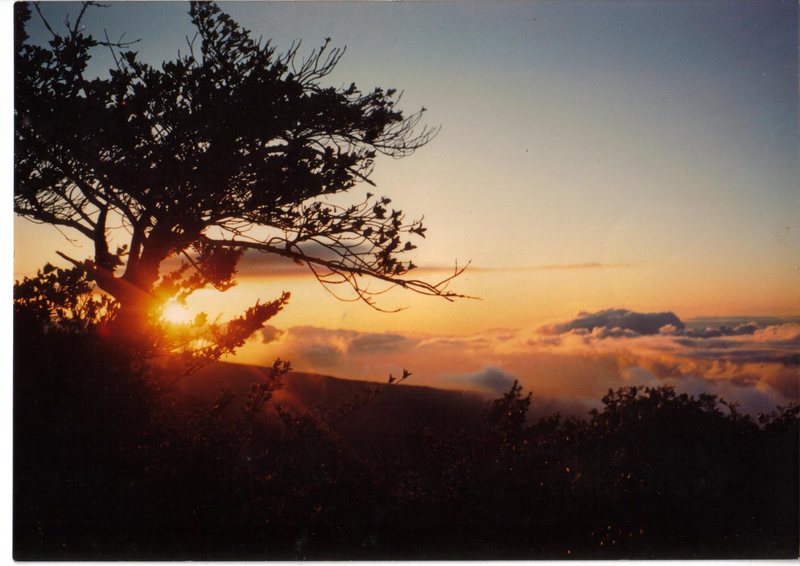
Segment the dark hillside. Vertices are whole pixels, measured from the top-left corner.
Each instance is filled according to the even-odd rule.
[[[528,418],[533,401],[516,386],[502,397],[486,403],[479,396],[410,385],[374,384],[300,373],[283,376],[281,387],[275,389],[268,370],[222,363],[164,388],[174,377],[162,368],[142,367],[92,337],[63,334],[25,334],[20,324],[15,337],[14,444],[14,557],[18,560],[78,560],[213,559],[262,560],[628,558],[797,558],[798,546],[798,408],[789,406],[757,419],[740,414],[711,395],[687,396],[668,388],[623,388],[604,397],[602,408],[583,418]]]
[[[282,387],[273,394],[272,402],[282,405],[294,412],[312,415],[321,420],[335,421],[336,430],[342,437],[363,447],[371,447],[393,440],[407,429],[425,429],[438,436],[449,431],[467,429],[472,430],[481,425],[481,417],[487,402],[477,393],[439,389],[405,383],[399,385],[353,380],[301,372],[290,372],[282,378]],[[226,388],[239,397],[246,395],[253,382],[263,378],[263,369],[256,366],[228,363],[214,363],[176,383],[181,397],[198,406],[212,402]],[[272,404],[265,408],[264,415],[271,420],[277,418]]]

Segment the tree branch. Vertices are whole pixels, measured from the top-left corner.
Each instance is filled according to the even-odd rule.
[[[337,284],[348,283],[361,300],[377,310],[383,310],[377,308],[369,297],[370,293],[364,290],[363,286],[358,282],[357,277],[368,277],[410,290],[423,295],[440,297],[450,301],[459,298],[466,298],[473,299],[478,298],[446,290],[449,283],[464,272],[468,268],[469,264],[459,268],[457,264],[452,275],[436,283],[431,283],[417,279],[405,279],[401,277],[394,277],[378,271],[344,264],[340,261],[324,259],[306,254],[300,248],[288,246],[280,247],[266,243],[236,240],[221,240],[202,236],[202,241],[208,245],[245,248],[278,255],[307,264],[321,283]],[[314,268],[318,266],[326,268],[335,274],[344,278],[338,282],[325,281]]]

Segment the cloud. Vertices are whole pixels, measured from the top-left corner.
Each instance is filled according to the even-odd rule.
[[[588,270],[615,269],[627,269],[638,267],[639,264],[629,263],[614,263],[585,262],[581,263],[555,264],[550,264],[530,266],[504,267],[489,267],[473,265],[469,265],[467,269],[470,273],[491,272],[502,272],[537,271]],[[453,272],[453,266],[430,265],[419,267],[420,271]]]
[[[800,324],[787,323],[759,328],[754,324],[742,325],[732,329],[721,327],[712,331],[704,331],[700,333],[688,331],[684,337],[675,337],[674,344],[685,348],[685,355],[690,358],[756,364],[778,363],[787,366],[800,366],[800,355],[797,350],[800,346]]]
[[[760,327],[754,322],[747,322],[749,323],[740,324],[732,328],[722,325],[715,328],[710,326],[703,329],[690,329],[685,332],[687,336],[706,338],[711,338],[723,336],[750,335],[754,334]]]
[[[410,339],[402,335],[385,333],[381,334],[371,333],[361,333],[350,340],[348,348],[351,353],[364,353],[391,352],[399,350],[409,345]]]
[[[680,332],[685,328],[685,324],[672,312],[649,313],[640,313],[622,309],[608,309],[594,313],[580,312],[576,318],[567,322],[550,325],[542,328],[543,332],[550,334],[561,334],[573,331],[579,332],[590,333],[597,331],[596,337],[611,337],[658,334],[662,328],[667,328],[675,332]]]
[[[586,270],[609,269],[625,269],[633,267],[633,265],[626,263],[609,263],[589,262],[587,263],[559,264],[554,264],[538,266],[532,269],[539,270]]]
[[[345,357],[344,352],[336,347],[331,345],[323,344],[311,344],[302,351],[302,357],[311,363],[314,367],[321,368],[337,369],[342,367]]]
[[[237,267],[237,276],[244,277],[250,278],[255,277],[263,278],[268,277],[295,277],[314,276],[306,265],[298,263],[290,259],[271,253],[261,253],[256,251],[248,250],[243,255]]]
[[[269,325],[267,325],[260,330],[259,335],[261,338],[262,343],[267,344],[278,340],[287,332],[285,331]]]
[[[264,344],[259,362],[264,363],[277,357],[290,360],[293,367],[299,370],[372,380],[383,380],[392,371],[397,373],[404,368],[403,362],[409,358],[409,353],[418,343],[419,339],[395,333],[375,333],[346,330],[321,328],[310,326],[299,326],[276,332],[268,327],[261,331],[261,343]]]
[[[542,330],[546,333],[558,330],[563,332],[557,347],[583,357],[615,363],[623,375],[640,377],[646,374],[660,383],[684,386],[688,383],[702,383],[706,391],[740,401],[751,407],[800,400],[800,375],[797,370],[800,360],[797,350],[800,345],[800,324],[793,322],[774,324],[764,327],[757,321],[741,323],[731,327],[723,325],[716,328],[686,329],[682,322],[661,327],[658,333],[639,332],[623,336],[617,330],[620,321],[606,315],[617,311],[602,311],[594,314],[582,313],[574,320],[601,324],[590,331],[571,322],[548,325]],[[650,318],[650,330],[671,313],[632,313],[624,310],[624,317],[633,320]],[[533,341],[533,347],[545,347],[545,343]],[[636,324],[626,325],[635,328]]]
[[[304,262],[281,256],[275,253],[265,253],[254,250],[246,250],[237,267],[237,272],[240,276],[253,278],[284,277],[314,277],[313,272]],[[308,242],[301,245],[302,251],[308,256],[326,260],[332,260],[340,258],[337,254],[324,246],[314,242]],[[367,252],[367,248],[362,246],[351,249],[352,252]]]
[[[495,367],[488,367],[478,372],[445,376],[445,380],[453,383],[467,389],[480,389],[498,395],[508,392],[517,378]]]
[[[300,346],[311,344],[331,344],[343,352],[354,354],[369,354],[395,351],[415,345],[418,341],[403,335],[392,333],[373,333],[348,330],[328,329],[309,326],[291,327],[287,332],[287,339]]]
[[[258,345],[265,364],[277,357],[291,360],[295,369],[379,382],[407,367],[413,374],[410,384],[476,391],[495,398],[507,390],[515,378],[534,395],[535,412],[549,406],[565,411],[584,411],[599,404],[599,400],[609,389],[637,385],[672,385],[681,391],[711,393],[742,404],[747,411],[758,411],[800,400],[800,323],[794,322],[768,324],[758,321],[691,328],[672,313],[638,313],[617,308],[593,313],[582,313],[571,321],[520,329],[501,328],[464,336],[439,336],[333,330],[308,326],[289,328],[278,338]]]
[[[314,277],[313,271],[302,261],[298,261],[273,253],[264,253],[253,250],[246,250],[237,267],[237,273],[240,277],[257,278],[282,277]],[[303,246],[304,251],[308,256],[329,260],[340,259],[335,253],[321,245],[315,244],[308,244]],[[418,266],[414,269],[414,273],[432,273],[447,272],[452,273],[460,267],[455,263],[449,266],[435,265],[428,265]],[[366,247],[362,246],[350,250],[354,252],[369,252]],[[470,272],[487,270],[471,267],[467,267]],[[494,271],[492,268],[487,271]]]
[[[467,336],[438,336],[425,339],[418,342],[417,348],[426,348],[439,349],[443,348],[458,349],[467,347],[477,351],[485,349],[495,349],[501,344],[506,344],[513,343],[518,336],[518,331],[513,329],[491,329],[475,335]]]

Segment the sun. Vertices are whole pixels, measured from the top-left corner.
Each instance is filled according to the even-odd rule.
[[[177,303],[171,302],[164,306],[161,317],[164,321],[175,324],[185,324],[191,321],[192,318],[185,306]]]

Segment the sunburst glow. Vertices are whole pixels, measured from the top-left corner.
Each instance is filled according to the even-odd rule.
[[[174,302],[172,303],[168,303],[163,309],[161,317],[164,321],[175,324],[185,324],[191,321],[192,318],[187,308],[183,305]]]

